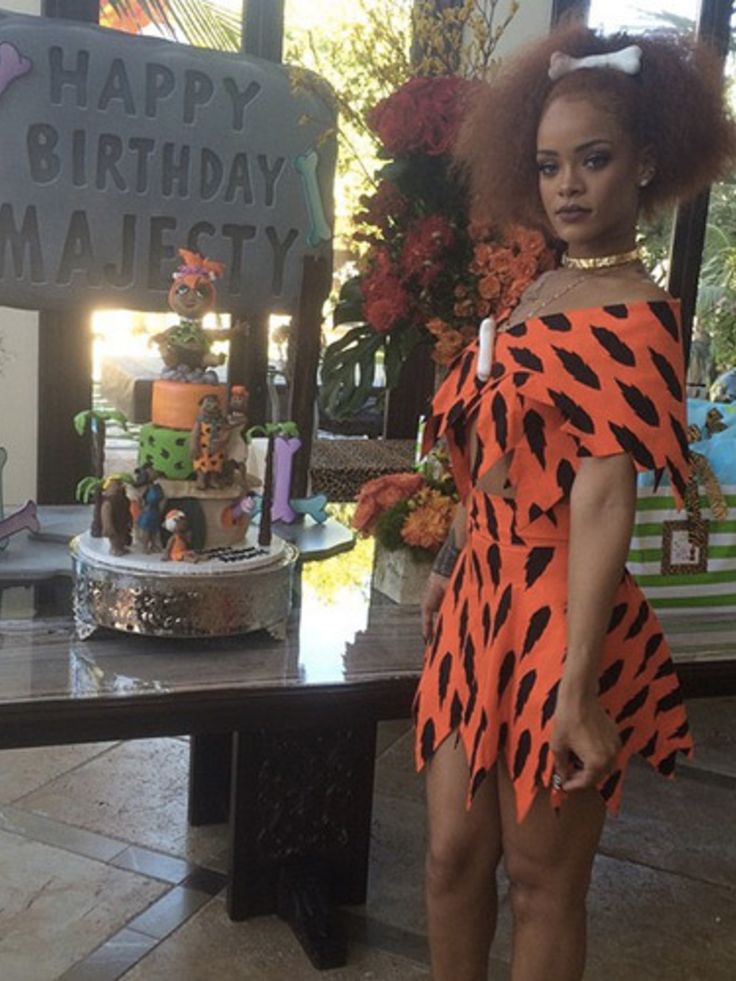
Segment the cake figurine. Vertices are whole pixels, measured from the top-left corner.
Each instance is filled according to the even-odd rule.
[[[225,265],[188,250],[180,249],[181,265],[173,275],[173,282],[168,295],[169,306],[180,318],[179,323],[152,337],[150,343],[158,346],[165,368],[162,376],[182,381],[218,383],[217,373],[213,369],[225,362],[227,355],[211,351],[214,341],[230,340],[244,331],[239,323],[228,329],[205,329],[203,319],[215,306],[215,281],[223,275]]]
[[[187,517],[183,510],[173,509],[166,513],[163,524],[170,535],[161,561],[180,561],[197,562],[199,557],[191,546],[191,534]]]
[[[228,406],[228,417],[230,424],[234,427],[245,427],[247,424],[248,397],[249,397],[247,389],[241,385],[232,385],[230,391]]]
[[[227,452],[227,446],[232,428],[221,408],[220,403],[215,395],[204,395],[199,402],[199,410],[191,434],[190,447],[193,468],[196,475],[196,487],[202,490],[212,487],[222,487],[225,483]]]
[[[119,474],[114,474],[104,479],[101,488],[100,522],[103,537],[108,538],[110,554],[114,556],[123,556],[129,551],[132,541],[132,519],[123,476]]]
[[[160,550],[161,512],[165,494],[158,480],[161,474],[150,466],[136,467],[134,487],[138,492],[138,512],[135,518],[135,526],[138,538],[146,554]]]

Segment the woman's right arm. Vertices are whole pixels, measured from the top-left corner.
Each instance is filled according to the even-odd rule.
[[[426,643],[432,642],[435,619],[458,557],[464,545],[466,532],[466,510],[464,504],[459,503],[446,541],[436,556],[425,590],[422,605],[422,632]]]

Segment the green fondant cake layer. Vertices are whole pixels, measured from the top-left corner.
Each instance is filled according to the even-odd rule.
[[[177,480],[189,480],[194,474],[189,446],[191,433],[187,430],[174,430],[147,423],[140,428],[138,465],[150,465],[168,479]]]

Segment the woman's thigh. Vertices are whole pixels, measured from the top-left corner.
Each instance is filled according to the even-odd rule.
[[[461,741],[452,733],[435,752],[426,769],[426,786],[428,813],[429,858],[462,865],[468,862],[478,865],[486,863],[495,870],[501,855],[501,825],[496,768],[490,771],[476,792],[471,807],[467,808],[469,769],[465,750]]]
[[[499,766],[498,779],[504,861],[511,882],[558,892],[560,898],[583,899],[587,890],[593,861],[605,820],[605,806],[599,792],[595,789],[576,791],[567,795],[558,811],[551,806],[548,791],[540,789],[523,823],[516,822],[514,789],[506,766]]]

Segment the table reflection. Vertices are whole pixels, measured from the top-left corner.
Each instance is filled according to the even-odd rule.
[[[371,589],[373,541],[359,541],[354,549],[328,559],[305,562],[297,571],[294,587],[294,605],[286,640],[276,640],[264,632],[221,638],[180,639],[147,637],[101,630],[85,641],[74,637],[69,579],[61,579],[26,587],[10,586],[0,589],[0,703],[51,698],[84,699],[240,688],[316,687],[348,684],[417,674],[422,658],[418,608],[400,607]]]

